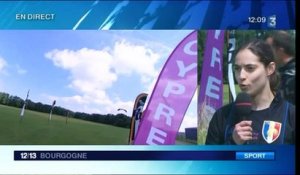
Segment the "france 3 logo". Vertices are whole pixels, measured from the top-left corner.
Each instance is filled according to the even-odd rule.
[[[268,19],[268,27],[272,28],[276,28],[276,15],[271,15],[273,16],[269,16]]]

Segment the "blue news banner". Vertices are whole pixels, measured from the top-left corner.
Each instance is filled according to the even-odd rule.
[[[106,160],[110,161],[117,160],[131,161],[142,160],[164,160],[168,161],[173,160],[190,160],[194,161],[201,160],[261,160],[275,160],[275,151],[199,151],[195,150],[187,151],[168,151],[162,150],[156,151],[150,150],[132,150],[126,151],[122,150],[112,151],[30,151],[22,150],[20,151],[14,151],[14,161],[35,161],[33,160],[41,161],[45,160],[48,161],[57,161],[61,160],[65,161],[68,160],[72,161],[97,160]]]

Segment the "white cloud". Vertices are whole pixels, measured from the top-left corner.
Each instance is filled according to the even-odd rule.
[[[146,48],[143,46],[134,45],[124,41],[120,42],[117,42],[114,47],[113,55],[114,59],[114,65],[113,65],[116,70],[117,74],[126,74],[137,73],[141,75],[143,79],[147,79],[149,77],[153,78],[156,74],[156,71],[154,67],[160,57],[161,56],[156,53],[155,53],[151,50]]]
[[[64,69],[70,71],[72,81],[69,87],[84,93],[91,93],[108,88],[117,80],[117,76],[115,73],[111,72],[110,68],[112,63],[112,58],[110,54],[106,51],[101,51],[84,48],[77,51],[68,50],[66,49],[61,51],[59,50],[54,50],[45,54],[46,58],[52,60],[56,66]]]
[[[18,65],[16,65],[17,71],[18,74],[23,75],[27,73],[27,70],[26,70],[22,68]]]
[[[5,68],[7,65],[6,60],[5,62],[4,58],[0,57],[0,75],[2,74],[6,75],[8,73],[5,72]],[[0,77],[0,91],[5,91],[4,84],[3,80],[1,80],[1,76]]]
[[[124,102],[124,101],[119,100],[114,104],[116,104],[114,110],[116,110],[120,108],[128,110],[127,111],[126,115],[127,114],[129,116],[133,115],[132,114],[132,110],[134,102],[135,101],[128,101]],[[118,113],[120,112],[119,110]],[[113,113],[112,111],[111,113]]]
[[[94,97],[96,98],[91,99],[91,97],[86,95],[76,95],[68,97],[50,96],[45,94],[41,95],[46,99],[49,101],[45,103],[51,104],[53,100],[56,100],[56,106],[61,106],[68,109],[73,110],[71,111],[82,112],[95,113],[104,114],[108,113],[115,114],[120,113],[119,108],[126,109],[127,111],[126,115],[131,116],[132,113],[133,101],[123,101],[119,99],[111,100],[106,100],[109,99],[107,96],[105,101],[101,101],[101,99]]]
[[[4,58],[0,57],[0,75],[4,74],[2,75],[8,75],[8,74],[5,69],[6,69],[6,68],[8,65]],[[4,83],[5,81],[1,79],[2,77],[0,76],[0,91],[5,91],[5,85]]]
[[[5,60],[3,59],[5,58],[0,57],[0,72],[3,72],[5,67],[7,66],[7,64]]]
[[[4,92],[5,91],[4,86],[4,84],[2,80],[0,78],[0,92]]]
[[[106,48],[101,50],[97,50],[85,48],[78,50],[53,50],[45,54],[46,58],[51,60],[55,66],[69,71],[70,75],[70,80],[68,87],[76,91],[78,95],[69,97],[55,97],[56,99],[61,101],[66,108],[73,109],[81,109],[79,111],[91,113],[117,113],[117,108],[131,109],[133,105],[133,101],[123,101],[117,97],[114,99],[108,95],[107,90],[111,88],[121,75],[128,76],[135,74],[139,76],[141,82],[151,83],[158,73],[155,69],[155,65],[161,56],[152,50],[140,45],[135,45],[125,41],[117,42],[112,49]],[[128,111],[128,115],[131,115],[132,111]]]

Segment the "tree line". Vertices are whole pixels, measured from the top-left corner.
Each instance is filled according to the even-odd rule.
[[[70,117],[83,120],[90,121],[98,123],[107,124],[120,127],[129,128],[130,124],[131,118],[123,114],[116,114],[118,115],[110,114],[89,114],[80,112],[76,112],[57,106],[56,105],[53,109],[52,114],[56,114],[57,115],[66,117]],[[0,92],[0,104],[20,108],[22,108],[25,102],[23,99],[17,96],[14,96],[4,92]],[[26,109],[45,113],[50,113],[50,111],[52,106],[47,104],[44,104],[39,102],[35,103],[29,99],[26,102]]]

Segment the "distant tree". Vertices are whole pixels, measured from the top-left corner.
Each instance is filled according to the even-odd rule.
[[[4,104],[4,105],[8,104],[9,100],[9,94],[8,93],[0,92],[0,104]]]
[[[200,84],[201,75],[202,71],[202,66],[204,54],[205,45],[206,35],[206,31],[202,30],[198,31],[198,84]]]
[[[23,106],[24,102],[24,100],[19,97],[15,96],[9,96],[9,100],[8,105],[11,106],[19,107]]]
[[[27,109],[32,110],[33,110],[37,111],[35,105],[37,104],[28,99],[27,102],[27,106],[26,104]]]

